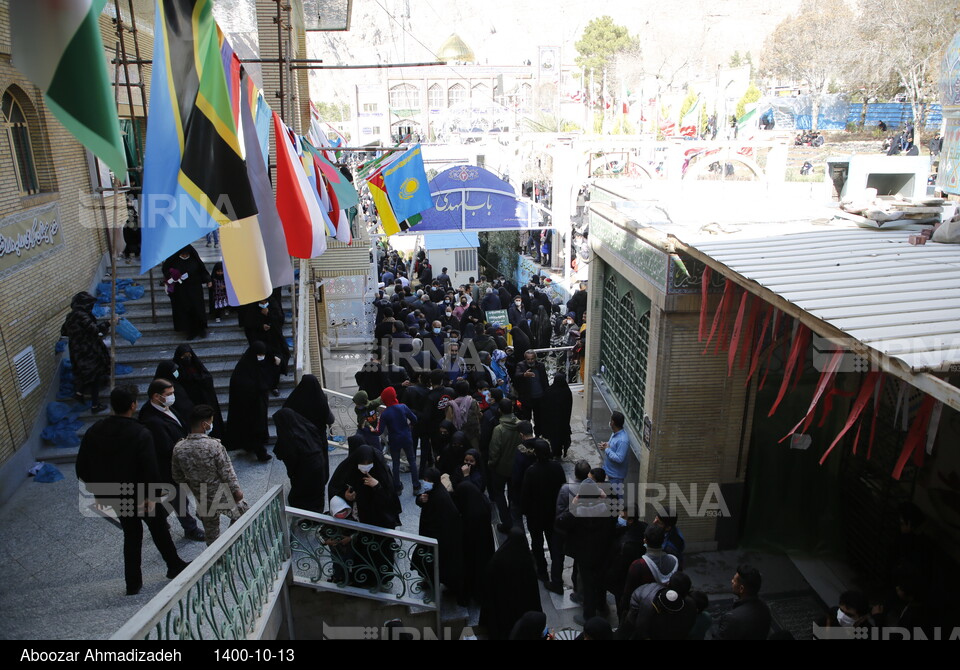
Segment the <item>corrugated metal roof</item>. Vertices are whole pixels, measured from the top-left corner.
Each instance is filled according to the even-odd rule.
[[[756,282],[811,314],[843,331],[861,343],[903,362],[915,372],[934,370],[943,371],[960,364],[960,245],[929,243],[922,246],[911,246],[907,240],[912,231],[852,229],[832,229],[749,239],[740,237],[687,243],[747,278]]]
[[[423,246],[427,251],[438,249],[476,248],[480,245],[477,232],[458,232],[447,233],[432,233],[423,235]]]

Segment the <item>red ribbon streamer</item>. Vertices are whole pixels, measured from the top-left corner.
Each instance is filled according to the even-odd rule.
[[[779,406],[784,397],[794,372],[797,367],[798,360],[805,355],[806,349],[805,343],[809,340],[810,330],[801,323],[798,327],[784,372],[783,379],[776,399],[767,416],[772,417]]]
[[[761,326],[753,353],[748,374],[744,385],[746,386],[756,371],[765,339],[766,332],[773,313],[773,308],[768,302],[763,305],[764,319]]]
[[[716,311],[710,333],[707,339],[704,349],[702,353],[706,354],[712,340],[724,313],[726,305],[731,298],[733,287],[733,282],[727,278],[725,284],[724,291]]]
[[[756,326],[762,311],[763,307],[759,298],[755,299],[751,295],[751,302],[749,308],[749,317],[745,331],[741,334],[742,344],[738,368],[742,370],[745,369],[751,358],[751,347],[756,330]]]
[[[910,428],[906,439],[893,471],[892,475],[895,480],[899,480],[907,461],[916,449],[923,452],[922,446],[924,443],[931,413],[936,402],[934,398],[926,394]],[[922,465],[922,453],[918,461],[915,455],[915,464]]]
[[[732,375],[733,365],[735,361],[742,330],[745,313],[747,308],[750,303],[751,294],[745,290],[741,298],[740,304],[733,328],[730,345],[728,352],[728,376]]]
[[[848,417],[846,424],[830,445],[821,458],[819,462],[822,465],[833,449],[854,423],[856,422],[880,378],[880,374],[877,370],[868,373],[860,389],[856,400]]]
[[[708,302],[709,287],[712,271],[710,267],[705,267],[702,277],[701,284],[701,306],[699,319],[698,336],[698,342],[702,342],[705,336]]]
[[[800,429],[801,433],[806,432],[812,422],[815,413],[815,409],[822,396],[824,391],[829,383],[833,380],[840,362],[845,352],[839,348],[833,355],[824,369],[821,373],[819,381],[810,405],[805,415],[779,442],[781,443],[795,433]]]
[[[881,375],[877,389],[874,394],[874,412],[871,422],[871,426],[867,452],[867,460],[871,460],[877,420],[879,412],[879,407],[882,395],[886,377]]]
[[[734,284],[731,292],[730,299],[726,301],[723,311],[716,342],[714,349],[715,354],[727,349],[729,332],[728,325],[731,319],[731,314],[734,307],[736,297],[735,295],[737,288]]]

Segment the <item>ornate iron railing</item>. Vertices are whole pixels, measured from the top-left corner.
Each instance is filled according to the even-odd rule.
[[[281,486],[275,486],[165,588],[113,635],[112,639],[183,640],[209,639],[234,640],[258,638],[272,606],[277,602],[290,569],[290,547]]]
[[[572,346],[560,347],[527,350],[535,353],[538,361],[544,364],[548,380],[552,381],[555,374],[559,372],[564,373],[567,384],[581,384],[580,373],[580,360],[578,356],[574,355]]]
[[[323,390],[327,397],[330,409],[335,419],[331,432],[334,438],[344,438],[336,441],[346,447],[346,438],[357,432],[357,418],[354,407],[352,396],[325,388]]]
[[[435,539],[350,521],[287,506],[286,513],[291,525],[290,529],[293,581],[298,585],[396,604],[410,605],[435,610],[437,615],[437,630],[440,630],[440,605],[437,589],[439,582],[438,544]]]

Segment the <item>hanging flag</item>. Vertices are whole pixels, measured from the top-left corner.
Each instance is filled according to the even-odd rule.
[[[698,135],[700,115],[700,110],[702,98],[698,95],[694,103],[686,112],[683,116],[680,126],[680,135],[690,137],[694,137]]]
[[[745,112],[736,122],[738,134],[743,131],[746,127],[755,125],[758,114],[757,114],[759,103],[752,103]]]
[[[274,197],[273,189],[269,179],[268,170],[259,146],[259,138],[253,114],[259,95],[246,70],[241,70],[241,89],[247,89],[249,97],[245,97],[240,107],[242,134],[246,156],[247,172],[259,212],[258,218],[260,237],[258,246],[262,248],[270,286],[274,288],[294,283],[294,275],[287,248],[284,232]],[[250,267],[258,267],[251,262]]]
[[[401,232],[400,226],[387,195],[384,184],[382,173],[377,173],[368,180],[368,187],[375,204],[378,216],[380,219],[384,234],[388,236]]]
[[[113,90],[107,70],[104,47],[98,20],[106,0],[17,0],[9,3],[11,50],[12,64],[43,91],[46,105],[64,127],[86,147],[107,164],[123,182],[126,178],[127,166]]]
[[[299,143],[296,137],[274,111],[273,118],[277,155],[276,203],[285,234],[287,246],[290,255],[300,258],[314,258],[325,252],[326,248],[327,215],[322,210],[316,196],[311,190],[295,147]]]
[[[394,160],[391,164],[382,170],[386,190],[397,219],[402,220],[434,207],[423,162],[420,145],[417,144]]]
[[[336,193],[337,200],[341,209],[346,209],[359,205],[359,198],[356,189],[336,167],[315,147],[307,143],[305,147],[314,157],[324,177],[330,184]]]
[[[165,0],[156,3],[156,33],[144,172],[142,230],[142,272],[219,226],[225,266],[234,268],[231,277],[238,302],[247,303],[268,297],[271,289],[264,273],[238,270],[249,261],[248,247],[259,234],[256,203],[247,173],[224,70],[217,26],[214,20],[211,0]]]

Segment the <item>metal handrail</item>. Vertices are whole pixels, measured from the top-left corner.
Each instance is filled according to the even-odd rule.
[[[560,363],[561,356],[564,368],[564,373],[568,384],[576,385],[580,383],[579,378],[579,361],[574,358],[570,353],[575,348],[572,346],[565,346],[561,347],[555,347],[535,349],[528,349],[527,352],[533,352],[537,357],[539,361],[541,357],[546,358],[548,362]],[[549,378],[556,370],[556,364],[553,370],[547,369]]]
[[[244,639],[255,635],[262,623],[263,607],[284,580],[290,569],[290,544],[287,525],[284,521],[283,488],[278,485],[273,487],[197,558],[113,635],[110,639],[201,639],[208,637],[219,639]],[[245,536],[256,534],[252,541],[261,540],[267,555],[260,562],[240,549],[249,549]]]
[[[296,349],[295,353],[296,367],[295,379],[298,384],[304,375],[312,373],[309,350],[309,343],[307,332],[309,307],[308,298],[313,294],[307,290],[307,278],[309,274],[309,263],[301,258],[298,288],[298,306],[297,313],[299,317],[297,324]]]
[[[441,630],[439,552],[437,539],[420,535],[337,518],[323,514],[288,506],[284,511],[291,520],[291,552],[293,567],[293,581],[296,585],[389,603],[420,607],[435,611],[437,631]],[[356,541],[351,542],[351,549],[359,546],[350,557],[337,556],[323,540],[344,538],[344,531],[350,531]],[[432,567],[432,579],[423,573],[422,567]],[[419,558],[420,568],[414,565]]]

